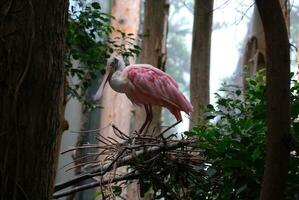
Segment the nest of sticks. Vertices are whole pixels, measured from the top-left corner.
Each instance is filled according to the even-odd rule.
[[[129,136],[118,129],[116,126],[112,125],[114,134],[116,139],[109,137],[97,136],[98,144],[87,144],[71,148],[61,153],[64,154],[83,149],[98,149],[96,152],[87,154],[75,160],[76,166],[81,168],[80,173],[68,181],[56,184],[55,187],[54,199],[73,194],[77,192],[97,187],[103,199],[113,199],[121,194],[116,194],[133,182],[131,180],[138,180],[140,187],[140,197],[150,188],[158,191],[161,196],[167,196],[173,199],[181,199],[178,197],[188,191],[188,179],[192,179],[193,176],[200,176],[201,170],[197,168],[203,161],[201,153],[193,148],[196,142],[193,138],[182,137],[178,140],[178,134],[169,134],[168,131],[179,123],[176,123],[166,129],[158,135],[141,135],[135,132]],[[176,188],[177,184],[185,187]],[[127,199],[123,195],[121,199]],[[170,136],[165,137],[166,133]],[[176,194],[177,192],[181,195]]]

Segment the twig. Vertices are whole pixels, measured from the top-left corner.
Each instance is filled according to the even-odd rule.
[[[91,161],[78,164],[65,170],[65,172],[67,172],[73,169],[84,166],[90,164],[98,163],[100,161],[95,160],[93,161]]]
[[[58,191],[82,181],[91,178],[95,176],[103,175],[104,174],[111,169],[111,166],[115,163],[116,167],[120,167],[126,165],[130,163],[137,158],[140,158],[145,156],[146,155],[153,155],[156,153],[163,151],[176,149],[185,146],[189,145],[193,142],[191,141],[177,141],[179,142],[175,142],[168,144],[160,144],[153,147],[144,148],[144,149],[137,151],[134,155],[132,154],[127,155],[120,159],[121,155],[129,148],[124,148],[113,161],[110,161],[110,162],[103,165],[98,165],[85,174],[79,175],[68,181],[63,183],[59,183],[55,185],[55,191]]]
[[[122,176],[117,176],[112,179],[112,180],[108,178],[108,179],[103,180],[99,181],[97,181],[83,185],[75,187],[69,190],[63,192],[55,193],[54,192],[53,198],[55,199],[75,193],[79,191],[81,191],[99,186],[107,185],[108,184],[117,182],[121,181],[128,180],[138,179],[140,175],[141,174],[135,173],[137,174],[133,173],[135,174],[130,173]]]
[[[117,136],[120,137],[122,140],[123,138],[130,139],[130,137],[129,137],[121,131],[113,124],[112,123],[112,128],[118,132],[118,133],[122,136],[124,137]],[[114,133],[117,135],[115,131]]]
[[[99,138],[97,137],[94,138],[99,141],[100,142],[101,142],[106,145],[108,146],[110,145]]]
[[[182,122],[182,120],[180,120],[178,121],[172,125],[170,126],[159,134],[159,136],[163,136],[163,134],[169,130],[174,127],[178,124]]]
[[[115,144],[119,144],[119,142],[113,138],[109,136],[108,135],[108,139],[109,139],[115,142]]]
[[[58,169],[60,170],[72,164],[82,160],[86,158],[93,157],[93,156],[97,156],[103,153],[105,150],[104,150],[100,153],[87,153],[87,155],[83,156],[80,157],[73,160],[74,161],[68,162],[68,163],[64,165],[60,168]]]
[[[92,148],[107,149],[105,147],[97,145],[83,145],[85,146],[80,146],[71,148],[60,153],[63,154],[64,154],[68,152],[80,149]]]
[[[111,144],[111,145],[115,145],[115,144],[103,136],[101,135],[98,136],[100,137],[104,140]],[[106,142],[105,144],[107,144]],[[98,137],[98,139],[99,139],[99,138]]]
[[[105,126],[106,127],[96,129],[79,131],[70,130],[71,133],[87,133],[98,132],[107,128],[112,124],[109,124]]]

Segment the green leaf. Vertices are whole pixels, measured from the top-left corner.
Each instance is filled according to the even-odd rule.
[[[226,167],[239,167],[243,166],[243,161],[241,160],[230,159],[222,161],[222,165]]]
[[[228,102],[228,100],[223,98],[221,99],[220,99],[216,102],[220,105],[225,107],[229,104],[227,104]]]
[[[251,79],[249,82],[251,85],[255,86],[257,84],[256,81]]]
[[[209,110],[214,110],[214,106],[210,104],[208,104],[207,107]]]
[[[235,92],[237,96],[240,96],[241,94],[241,90],[236,90],[236,92]]]
[[[205,119],[210,120],[215,118],[217,116],[211,115],[209,115],[205,117]]]
[[[91,3],[91,6],[95,9],[101,9],[101,7],[99,3],[98,2],[95,2]]]
[[[298,122],[294,122],[293,124],[292,122],[293,128],[295,135],[299,136],[299,123]]]
[[[98,191],[96,191],[95,194],[95,198],[100,197],[102,194],[102,192]]]
[[[115,196],[120,196],[122,192],[122,188],[119,186],[112,186],[113,192]]]
[[[253,152],[251,156],[251,157],[254,161],[261,157],[261,151],[259,147],[257,147]]]
[[[297,118],[299,114],[299,99],[297,99],[291,103],[291,115],[293,118]]]
[[[193,136],[197,135],[195,131],[185,131],[184,134],[185,135],[190,137]]]

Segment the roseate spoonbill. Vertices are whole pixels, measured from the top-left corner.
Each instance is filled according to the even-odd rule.
[[[191,104],[179,90],[176,81],[170,76],[164,72],[148,64],[134,64],[126,67],[122,57],[117,56],[110,58],[107,62],[106,71],[101,84],[93,100],[99,100],[102,96],[105,85],[109,81],[111,88],[117,92],[126,94],[133,104],[144,105],[146,113],[146,117],[145,121],[141,127],[139,133],[143,131],[146,126],[148,127],[151,122],[153,117],[152,112],[152,105],[156,105],[166,107],[175,117],[178,121],[182,120],[180,111],[183,111],[188,114],[194,110]]]

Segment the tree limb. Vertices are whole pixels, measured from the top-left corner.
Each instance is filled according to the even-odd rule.
[[[169,151],[188,146],[194,143],[193,141],[187,140],[183,140],[179,141],[175,141],[170,143],[163,143],[155,144],[155,146],[152,146],[148,147],[145,143],[145,146],[139,146],[138,144],[138,148],[142,148],[142,149],[135,152],[136,153],[131,153],[123,157],[123,153],[127,150],[131,150],[135,148],[129,146],[124,148],[113,161],[111,161],[103,165],[89,166],[85,168],[91,167],[93,168],[86,173],[78,176],[77,176],[66,182],[56,184],[55,187],[55,192],[56,192],[73,185],[84,180],[97,176],[99,176],[103,175],[109,171],[110,171],[113,165],[116,168],[130,164],[134,161],[139,158],[144,157],[147,155],[154,155],[163,151]]]
[[[117,176],[112,179],[110,179],[108,178],[102,181],[97,181],[79,186],[78,186],[66,191],[60,192],[54,194],[53,197],[55,199],[65,196],[81,191],[99,186],[107,185],[108,184],[115,183],[126,180],[131,180],[136,179],[141,175],[137,173],[131,173],[121,176]]]

